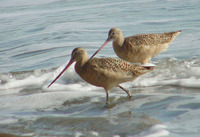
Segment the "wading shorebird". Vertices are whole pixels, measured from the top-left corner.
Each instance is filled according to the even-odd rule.
[[[107,39],[101,47],[93,54],[91,58],[95,56],[105,45],[111,41],[113,41],[113,48],[118,57],[124,60],[134,63],[139,63],[144,64],[149,63],[152,57],[154,57],[164,51],[166,51],[172,41],[179,35],[181,31],[170,32],[162,33],[143,34],[139,34],[132,36],[124,38],[124,37],[121,30],[117,28],[111,28],[108,34],[108,38]]]
[[[70,61],[57,77],[56,77],[48,87],[49,88],[64,72],[73,62],[76,62],[75,66],[75,70],[78,75],[84,80],[89,83],[96,86],[105,88],[106,94],[106,105],[110,104],[109,103],[109,90],[113,88],[114,87],[118,87],[125,91],[130,98],[131,98],[131,96],[128,91],[118,84],[129,81],[131,81],[135,79],[141,75],[146,73],[152,70],[154,68],[151,66],[148,67],[146,66],[135,65],[128,62],[120,59],[110,58],[95,58],[89,59],[87,53],[84,48],[78,47],[80,48],[75,48],[72,52]]]

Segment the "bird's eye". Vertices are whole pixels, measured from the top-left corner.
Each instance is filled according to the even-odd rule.
[[[112,32],[112,36],[113,35],[116,33]]]

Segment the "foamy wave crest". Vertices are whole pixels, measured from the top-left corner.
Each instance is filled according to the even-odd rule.
[[[0,74],[1,81],[0,90],[10,89],[23,88],[40,88],[44,91],[67,90],[71,90],[76,91],[84,88],[84,91],[89,91],[98,89],[98,87],[93,86],[87,83],[79,77],[76,73],[74,69],[74,65],[67,69],[65,73],[49,88],[47,87],[55,78],[62,70],[65,67],[66,63],[60,67],[56,69],[37,70],[26,72],[17,72],[4,74]],[[159,86],[163,86],[168,85],[185,87],[200,88],[200,59],[181,60],[177,60],[173,58],[164,60],[156,66],[155,70],[139,77],[135,81],[122,84],[128,87],[138,87]]]
[[[128,82],[129,86],[137,87],[156,86],[162,86],[169,85],[186,87],[199,88],[200,88],[200,60],[198,59],[182,60],[178,60],[174,58],[172,58],[164,60],[158,64],[152,72],[146,74],[139,77],[134,81],[130,83],[129,84]],[[128,86],[127,84],[124,85]]]
[[[143,132],[136,136],[143,137],[164,137],[169,136],[169,131],[167,130],[167,126],[166,125],[158,124],[153,126],[149,129],[148,133]]]
[[[10,93],[17,92],[18,92],[23,89],[32,89],[39,88],[43,90],[44,91],[52,91],[65,90],[76,91],[80,91],[80,89],[84,89],[84,91],[88,91],[96,89],[97,88],[85,82],[78,76],[74,70],[74,65],[73,65],[65,71],[61,77],[49,88],[46,87],[55,79],[55,78],[62,70],[65,66],[67,64],[65,64],[56,69],[55,68],[42,70],[27,71],[6,73],[0,74],[0,80],[1,78],[0,85],[0,90],[9,90]],[[3,93],[8,94],[8,91]]]

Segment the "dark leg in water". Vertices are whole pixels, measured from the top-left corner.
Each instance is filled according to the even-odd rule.
[[[126,92],[130,99],[131,97],[132,99],[132,97],[129,92],[129,91],[125,89],[121,86],[119,84],[119,88],[120,88]]]

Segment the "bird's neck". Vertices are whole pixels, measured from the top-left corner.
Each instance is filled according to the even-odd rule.
[[[116,39],[112,41],[115,43],[117,44],[115,45],[122,46],[124,42],[124,38],[122,34]]]
[[[86,57],[85,57],[80,60],[76,61],[75,68],[76,73],[81,77],[83,76],[86,70],[84,69],[85,67],[84,66],[89,60],[88,56]]]
[[[88,55],[84,55],[82,58],[76,61],[76,65],[80,67],[82,67],[89,59]]]

